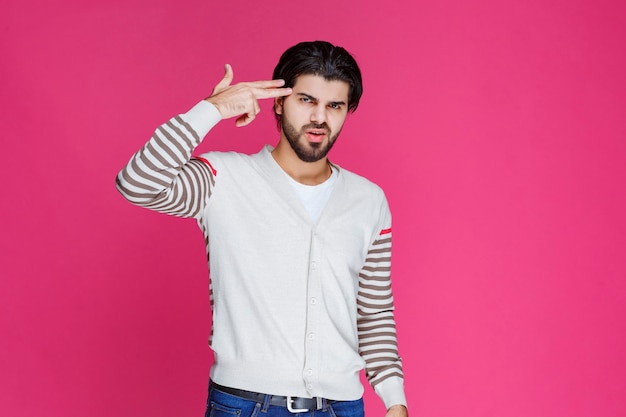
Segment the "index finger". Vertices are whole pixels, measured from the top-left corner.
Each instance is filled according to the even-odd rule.
[[[254,94],[257,99],[273,98],[285,96],[292,94],[292,88],[254,88]]]
[[[261,80],[246,82],[242,83],[251,87],[256,88],[271,88],[282,87],[285,83],[286,82],[282,79],[275,79],[271,80]]]

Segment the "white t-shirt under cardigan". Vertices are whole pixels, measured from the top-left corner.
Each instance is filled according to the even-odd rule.
[[[336,169],[333,169],[331,165],[331,175],[327,180],[317,185],[308,185],[297,182],[286,173],[284,174],[307,211],[314,224],[318,221],[320,215],[329,199],[338,175]]]
[[[391,238],[391,217],[385,196],[379,187],[365,179],[335,165],[336,177],[331,194],[317,221],[313,221],[280,167],[272,157],[270,145],[253,155],[230,152],[210,152],[193,159],[191,154],[211,128],[221,120],[219,112],[208,102],[202,101],[186,113],[175,117],[157,128],[154,135],[131,159],[117,177],[117,186],[122,195],[134,204],[177,216],[195,218],[204,234],[210,273],[210,294],[213,322],[210,344],[215,356],[210,376],[218,384],[269,394],[349,400],[361,398],[363,391],[358,372],[365,367],[366,376],[387,407],[397,404],[406,404],[401,363],[397,347],[390,274]]]

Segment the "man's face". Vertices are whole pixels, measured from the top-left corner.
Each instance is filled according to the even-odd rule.
[[[312,75],[302,75],[297,78],[291,96],[277,98],[275,109],[277,114],[281,115],[281,134],[287,140],[298,157],[305,162],[315,162],[325,157],[337,138],[340,132],[348,112],[348,104],[349,84],[343,81],[335,80],[329,81],[320,76]]]

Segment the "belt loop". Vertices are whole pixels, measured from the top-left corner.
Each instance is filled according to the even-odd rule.
[[[322,398],[322,407],[321,407],[323,412],[327,412],[328,411],[329,403],[326,398]]]
[[[271,399],[271,395],[267,394],[263,396],[264,397],[262,409],[261,411],[266,414],[269,408]]]

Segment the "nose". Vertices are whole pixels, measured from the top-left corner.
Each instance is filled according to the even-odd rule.
[[[310,118],[310,121],[314,123],[321,124],[325,122],[326,116],[326,110],[325,106],[321,105],[316,105],[312,110]]]

